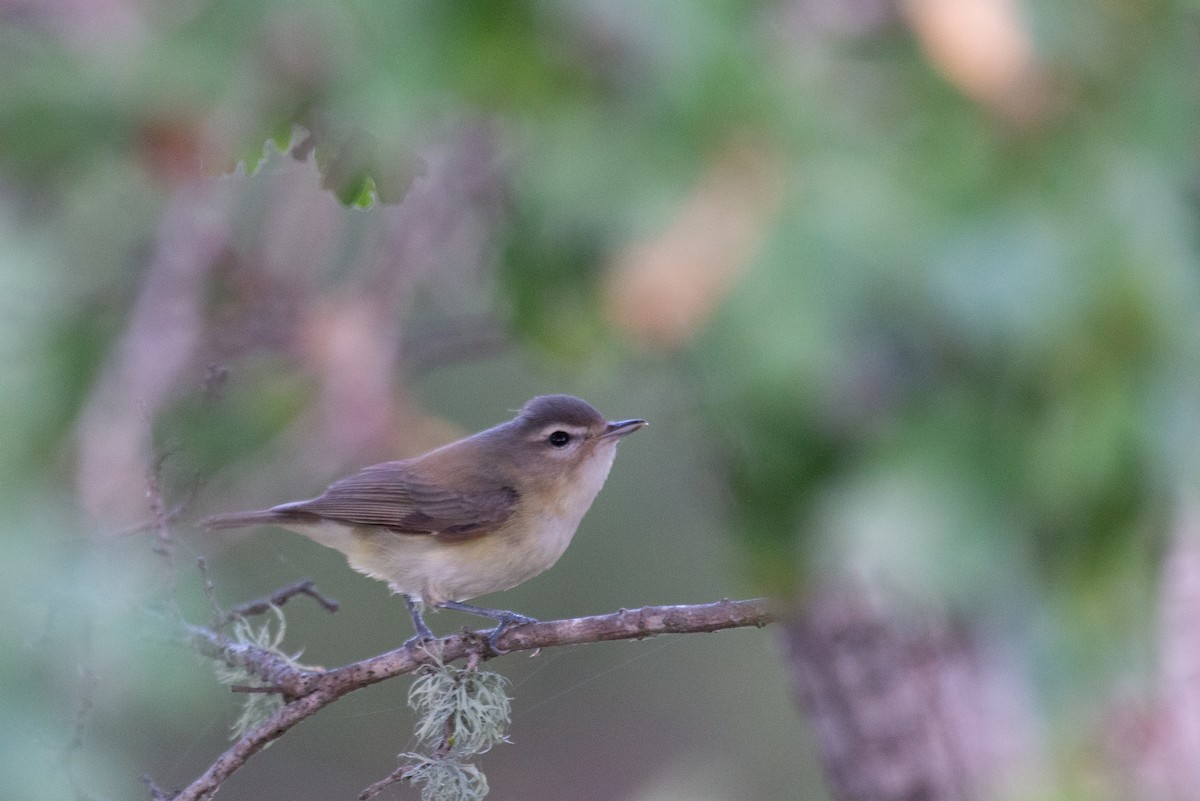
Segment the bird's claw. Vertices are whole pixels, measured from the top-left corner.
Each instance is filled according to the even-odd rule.
[[[432,642],[438,639],[427,626],[418,626],[414,635],[404,642],[402,647],[407,648],[419,647],[424,644]]]
[[[402,644],[402,648],[415,648],[427,643],[433,642],[436,638],[432,636],[432,634],[427,635],[423,634],[417,634],[407,640]]]
[[[507,651],[499,648],[497,645],[499,639],[511,629],[517,627],[528,624],[539,622],[534,618],[514,613],[508,613],[499,619],[499,624],[487,638],[488,646],[493,653],[500,654],[508,653]]]

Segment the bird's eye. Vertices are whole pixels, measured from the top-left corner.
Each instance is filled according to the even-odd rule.
[[[561,448],[566,446],[571,441],[571,435],[564,431],[556,430],[549,435],[548,442],[553,446],[557,448]]]

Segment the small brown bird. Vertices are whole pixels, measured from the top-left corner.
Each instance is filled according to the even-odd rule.
[[[561,557],[609,473],[620,438],[647,425],[641,418],[608,423],[589,403],[569,395],[549,395],[532,398],[512,420],[414,458],[373,465],[336,482],[317,498],[278,505],[266,510],[214,516],[201,523],[208,528],[233,528],[266,524],[279,525],[344,553],[354,569],[384,581],[405,598],[419,640],[434,637],[421,615],[423,605],[464,611],[496,619],[499,625],[491,636],[492,644],[507,628],[535,620],[510,611],[487,609],[463,601],[513,587],[547,570]]]

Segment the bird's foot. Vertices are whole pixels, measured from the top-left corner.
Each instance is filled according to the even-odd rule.
[[[435,641],[437,638],[430,634],[418,634],[409,638],[402,644],[402,648],[416,648],[428,643]]]
[[[503,654],[508,652],[497,647],[498,639],[513,628],[532,623],[538,622],[535,618],[511,612],[506,612],[498,618],[499,624],[488,637],[487,641],[490,649],[497,654]]]
[[[402,647],[406,648],[417,647],[438,639],[426,625],[422,625],[416,628],[416,633],[412,637],[405,641]]]
[[[425,622],[421,613],[422,604],[419,600],[407,594],[402,594],[407,608],[410,614],[415,632],[414,636],[405,641],[403,647],[407,648],[419,646],[423,643],[437,639],[431,630]]]

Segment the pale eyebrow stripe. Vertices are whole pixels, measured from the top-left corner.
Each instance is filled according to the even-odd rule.
[[[587,434],[588,428],[571,424],[551,424],[542,428],[535,439],[542,439],[556,431],[564,431],[570,434],[582,437]]]

